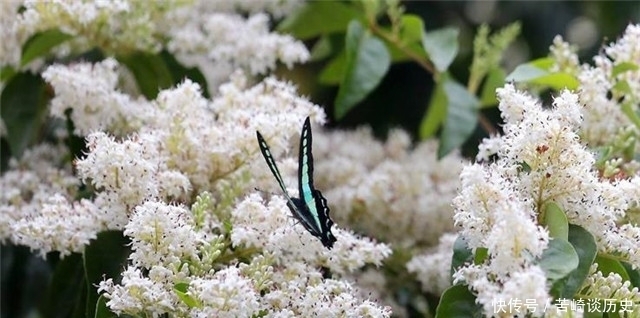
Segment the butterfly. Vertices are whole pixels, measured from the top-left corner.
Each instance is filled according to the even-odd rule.
[[[326,248],[331,249],[336,240],[331,231],[331,227],[334,223],[329,216],[329,208],[327,205],[327,201],[323,196],[320,191],[314,188],[313,181],[312,135],[309,116],[307,117],[301,130],[299,157],[298,178],[299,194],[302,198],[297,198],[290,196],[286,189],[285,185],[268,145],[260,132],[256,131],[259,146],[262,154],[270,169],[277,181],[287,200],[287,205],[293,215],[305,228],[310,234],[318,238]]]

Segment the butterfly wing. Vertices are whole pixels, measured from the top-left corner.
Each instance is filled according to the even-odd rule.
[[[257,131],[256,132],[260,150],[272,173],[276,179],[281,189],[285,195],[288,201],[288,204],[293,204],[289,195],[287,191],[282,177],[277,167],[274,159],[271,153],[268,145],[262,135]]]
[[[300,142],[298,179],[299,183],[299,192],[306,209],[299,209],[302,214],[298,217],[304,220],[305,225],[311,234],[319,238],[325,247],[331,248],[336,240],[331,231],[331,227],[333,223],[329,216],[329,210],[326,199],[322,196],[321,192],[315,189],[313,183],[313,173],[312,136],[309,116],[305,121],[302,129]]]

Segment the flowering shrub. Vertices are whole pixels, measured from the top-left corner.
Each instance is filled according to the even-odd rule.
[[[0,239],[5,247],[23,246],[50,262],[53,272],[44,311],[105,317],[109,315],[199,317],[382,317],[416,315],[451,316],[528,316],[575,317],[589,314],[638,316],[640,229],[637,225],[640,184],[637,164],[640,90],[640,26],[632,25],[589,64],[580,64],[573,46],[556,37],[548,57],[519,66],[505,79],[500,59],[519,31],[517,23],[493,34],[485,26],[478,28],[467,87],[447,71],[458,52],[458,31],[448,28],[426,32],[421,18],[405,13],[397,1],[324,2],[272,1],[72,1],[3,1],[0,60],[3,109],[1,125],[3,154],[11,154],[0,178]],[[328,117],[341,119],[377,87],[393,63],[411,60],[435,76],[433,95],[415,143],[408,132],[393,128],[383,142],[375,138],[369,126],[350,131],[321,129]],[[268,142],[290,193],[296,195],[298,162],[295,150],[303,120],[309,116],[313,124],[314,181],[328,200],[337,240],[330,250],[296,222],[259,152],[255,131],[260,131]],[[277,69],[319,58],[330,58],[319,78],[326,84],[338,85],[333,115],[300,94],[295,85],[272,74]],[[464,159],[458,150],[479,126],[492,135],[480,143],[475,161]],[[497,104],[503,122],[499,133],[478,109]],[[342,31],[344,47],[325,47]],[[59,300],[77,299],[74,308],[56,308]],[[330,12],[336,19],[318,22],[317,12]],[[539,93],[551,88],[553,100],[548,106]],[[300,41],[319,38],[312,52]]]

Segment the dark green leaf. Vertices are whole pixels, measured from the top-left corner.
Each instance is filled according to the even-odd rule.
[[[364,99],[368,94],[376,88],[386,73],[390,65],[390,56],[383,42],[366,31],[359,22],[355,21],[349,24],[346,40],[346,70],[337,95],[335,103],[335,114],[337,119],[341,118],[358,103]]]
[[[564,240],[568,240],[569,230],[569,226],[567,218],[564,212],[557,204],[553,202],[549,202],[543,207],[544,219],[544,223],[547,227],[551,238]]]
[[[313,1],[305,3],[298,11],[288,15],[276,28],[279,32],[288,33],[299,39],[307,39],[334,32],[340,32],[346,30],[350,21],[357,19],[364,20],[362,13],[349,5],[336,1]]]
[[[442,133],[438,153],[438,158],[442,158],[454,149],[462,145],[471,135],[475,129],[477,124],[477,111],[479,103],[475,96],[469,93],[463,86],[452,80],[448,80],[444,85],[444,90],[447,97],[447,114]]]
[[[86,282],[83,269],[82,258],[80,254],[71,254],[60,261],[57,265],[48,290],[48,295],[42,307],[42,312],[49,313],[55,313],[54,317],[68,317],[73,316],[81,309],[84,313],[85,304],[82,302],[86,295]]]
[[[128,248],[129,240],[118,231],[100,232],[97,238],[85,249],[84,258],[84,265],[86,277],[86,281],[89,292],[87,301],[86,316],[92,316],[96,311],[95,307],[98,302],[98,295],[96,285],[106,277],[116,280],[120,278],[120,274],[127,262],[127,259],[130,254],[130,249]]]
[[[127,56],[119,57],[118,60],[127,66],[127,67],[133,74],[140,90],[143,95],[149,99],[154,99],[162,88],[163,89],[169,88],[175,84],[171,73],[163,58],[159,54],[141,53],[137,53]]]
[[[504,86],[506,76],[503,69],[497,68],[490,70],[483,86],[481,96],[481,108],[497,105],[498,101],[496,95],[496,89],[500,87]]]
[[[98,299],[96,306],[96,311],[94,317],[97,318],[113,318],[117,317],[117,315],[110,311],[106,304],[108,300],[108,299],[101,295]]]
[[[172,85],[182,82],[186,78],[188,78],[194,82],[199,84],[202,90],[204,97],[209,97],[208,87],[206,79],[197,67],[188,68],[178,62],[172,54],[166,51],[162,51],[160,54],[172,76]]]
[[[630,280],[630,277],[626,270],[620,261],[601,255],[598,255],[595,260],[596,263],[598,263],[598,270],[602,272],[605,277],[610,273],[616,273],[620,275],[623,280]]]
[[[445,80],[441,76],[441,80],[437,84],[433,90],[427,111],[424,116],[420,125],[419,134],[422,140],[426,139],[434,135],[445,119],[447,112],[447,98],[444,89],[444,84]]]
[[[594,261],[597,254],[597,246],[594,238],[588,231],[581,227],[576,225],[569,225],[569,231],[568,240],[572,245],[578,256],[579,262],[578,267],[567,276],[553,284],[552,291],[552,295],[558,298],[572,299],[579,290],[589,273],[590,268]]]
[[[549,245],[540,258],[538,264],[545,272],[548,279],[554,282],[566,276],[578,267],[579,263],[578,253],[568,241],[560,239],[553,239],[549,241]]]
[[[482,317],[482,308],[475,302],[476,298],[468,289],[468,287],[464,285],[455,285],[448,288],[443,294],[436,310],[436,318],[457,318]]]
[[[1,67],[0,70],[0,82],[8,82],[11,78],[12,77],[17,74],[16,70],[11,66],[7,65],[8,66]]]
[[[449,28],[445,28],[429,32],[423,35],[422,42],[423,46],[437,70],[440,72],[446,71],[455,58],[458,52],[458,36],[459,32],[457,29]]]
[[[48,99],[46,95],[46,87],[41,78],[30,73],[19,73],[14,76],[5,86],[0,97],[0,105],[1,109],[0,113],[7,129],[7,138],[12,155],[19,158],[30,143],[34,142],[37,138],[41,128],[41,124],[46,114],[46,103]]]
[[[633,267],[628,263],[624,262],[620,263],[622,264],[628,274],[630,278],[630,282],[631,282],[633,287],[637,287],[640,286],[640,271],[637,269],[633,269]]]
[[[59,45],[72,38],[72,36],[57,29],[53,29],[41,32],[34,35],[24,44],[21,59],[21,66],[24,66],[35,59],[46,55],[53,48],[58,45]]]
[[[454,244],[453,249],[453,253],[450,272],[451,277],[455,271],[460,267],[466,264],[473,262],[474,257],[473,253],[465,241],[462,236],[458,236]]]

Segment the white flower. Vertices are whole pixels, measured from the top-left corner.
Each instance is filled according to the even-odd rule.
[[[67,110],[71,110],[70,115],[75,127],[74,133],[81,136],[86,135],[95,130],[110,130],[122,133],[130,130],[129,126],[138,122],[138,117],[145,114],[150,106],[146,102],[133,100],[129,95],[118,92],[116,86],[118,82],[117,63],[114,59],[107,59],[97,64],[81,63],[70,65],[55,65],[48,67],[46,71],[42,73],[43,78],[55,89],[55,97],[51,100],[50,111],[52,116],[65,119]]]
[[[457,234],[450,233],[442,235],[439,245],[430,252],[420,255],[415,256],[405,265],[408,271],[416,274],[424,291],[430,293],[437,295],[441,295],[447,288],[451,286],[451,275],[450,275],[454,244],[458,236]]]

